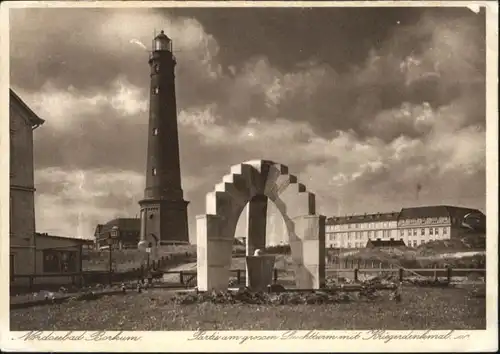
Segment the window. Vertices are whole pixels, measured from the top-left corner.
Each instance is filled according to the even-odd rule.
[[[421,230],[421,236],[424,236],[425,234],[425,230],[423,227]]]
[[[401,230],[400,233],[401,236],[404,236],[405,232],[404,234],[404,230]]]
[[[155,176],[156,176],[157,172],[156,168],[153,168],[152,171],[152,175]]]
[[[158,134],[158,128],[153,128],[153,136],[157,136]]]
[[[445,226],[443,229],[443,235],[446,235],[447,233],[447,229]]]
[[[434,230],[435,235],[438,235],[439,234],[439,230],[440,229],[436,228]]]
[[[433,228],[430,228],[429,230],[429,234],[431,235],[435,234],[433,232]]]
[[[155,95],[159,93],[159,87],[155,87],[153,90],[153,94],[155,94]]]
[[[57,273],[76,272],[77,264],[76,259],[77,251],[63,251],[47,250],[43,250],[43,271],[49,273]]]
[[[160,69],[160,65],[158,64],[157,63],[154,67],[155,72],[158,73]]]
[[[417,229],[413,229],[413,235],[416,236],[417,236]]]

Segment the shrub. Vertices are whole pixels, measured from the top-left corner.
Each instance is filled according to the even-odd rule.
[[[277,245],[273,246],[270,246],[265,248],[266,253],[275,254],[291,254],[291,250],[290,245]]]
[[[256,292],[252,292],[246,288],[241,288],[235,292],[228,291],[224,292],[215,291],[200,293],[178,293],[170,300],[177,304],[184,305],[206,302],[216,304],[238,304],[281,305],[308,304],[343,303],[352,301],[352,297],[345,293],[337,292],[318,291],[298,293],[300,292],[282,292],[278,293]]]

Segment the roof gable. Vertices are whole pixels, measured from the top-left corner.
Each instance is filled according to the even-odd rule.
[[[122,231],[140,232],[141,219],[137,218],[118,218],[109,221],[100,227],[99,233],[101,233],[109,231],[114,226],[116,226]]]
[[[327,219],[326,224],[329,225],[343,224],[358,223],[374,222],[391,221],[397,221],[400,212],[390,212],[388,213],[366,214],[361,215],[357,215],[337,217],[331,217]]]
[[[42,119],[28,107],[26,103],[11,89],[9,89],[10,93],[10,105],[11,105],[19,109],[23,114],[22,115],[23,117],[29,125],[35,128],[43,124],[46,121]]]
[[[453,206],[445,205],[436,205],[434,206],[427,206],[407,208],[402,208],[400,215],[400,219],[411,219],[439,217],[451,217],[453,213],[457,211],[464,212],[479,212],[478,210],[474,209]]]
[[[49,233],[42,233],[36,232],[35,235],[37,237],[42,237],[54,239],[67,240],[74,241],[85,244],[92,244],[95,242],[91,239],[88,239],[72,237],[65,236],[51,235],[47,234]]]

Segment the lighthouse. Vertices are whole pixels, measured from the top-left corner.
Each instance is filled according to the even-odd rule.
[[[149,57],[150,75],[150,99],[148,133],[147,162],[144,197],[139,203],[140,209],[141,229],[139,247],[152,247],[175,243],[189,243],[187,212],[188,202],[184,200],[181,179],[179,145],[175,88],[175,70],[176,60],[173,54],[173,47],[172,40],[162,31],[152,40],[152,50]]]

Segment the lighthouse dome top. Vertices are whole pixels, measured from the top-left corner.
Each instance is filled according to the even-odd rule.
[[[160,34],[157,35],[153,40],[153,51],[162,51],[166,50],[168,51],[172,51],[172,40],[165,34],[163,30],[161,30]]]

